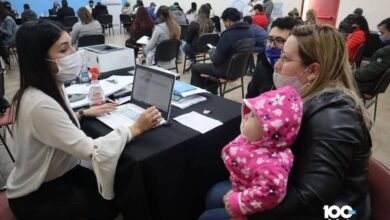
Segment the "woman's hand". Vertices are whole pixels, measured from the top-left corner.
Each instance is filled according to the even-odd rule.
[[[142,113],[132,126],[129,128],[133,137],[133,138],[141,134],[155,126],[160,123],[161,119],[161,114],[156,107],[152,106],[153,107],[149,107],[146,111]]]
[[[105,104],[97,106],[92,107],[88,109],[84,110],[84,115],[87,117],[96,117],[101,116],[107,113],[114,111],[118,105],[117,103],[105,103]]]

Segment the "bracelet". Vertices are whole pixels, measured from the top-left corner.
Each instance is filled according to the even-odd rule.
[[[78,111],[79,116],[80,120],[84,119],[85,117],[84,109],[82,109]]]

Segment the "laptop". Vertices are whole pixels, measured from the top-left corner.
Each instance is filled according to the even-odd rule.
[[[157,68],[145,66],[137,64],[134,76],[133,86],[132,90],[130,103],[119,106],[116,111],[98,118],[100,120],[104,123],[113,128],[117,128],[119,126],[128,126],[132,125],[142,112],[150,106],[155,106],[161,113],[163,119],[160,125],[167,123],[170,119],[171,103],[176,76],[168,71]]]

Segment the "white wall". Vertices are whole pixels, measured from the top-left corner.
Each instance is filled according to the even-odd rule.
[[[376,26],[379,22],[388,17],[390,17],[390,0],[340,0],[339,14],[337,21],[337,27],[339,22],[349,14],[352,13],[355,8],[360,7],[364,9],[363,15],[365,16],[369,24],[371,30],[377,30]],[[151,1],[154,1],[158,6],[162,5],[166,5],[168,6],[172,4],[176,1],[180,4],[182,8],[186,11],[190,8],[191,2],[196,2],[199,9],[199,6],[206,3],[210,3],[212,6],[214,11],[218,16],[222,13],[225,8],[229,6],[228,2],[231,2],[231,0],[212,0],[214,1],[206,0],[173,0],[169,1],[165,0],[144,0],[145,7],[149,5]],[[292,10],[295,6],[300,11],[302,0],[272,0],[275,2],[283,2],[283,15],[287,15],[288,11]]]

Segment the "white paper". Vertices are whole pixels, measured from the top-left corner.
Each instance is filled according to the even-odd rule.
[[[138,44],[144,44],[144,45],[148,44],[149,40],[149,37],[148,36],[144,36],[142,37],[135,42]]]
[[[200,114],[196,112],[192,111],[192,112],[179,116],[175,118],[174,119],[180,123],[199,132],[203,134],[223,124],[222,122],[211,118]]]
[[[183,97],[187,97],[192,96],[196,94],[206,93],[210,93],[210,92],[204,89],[202,89],[198,87],[195,88],[197,89],[187,91],[185,92],[180,93],[181,96]]]
[[[66,92],[68,95],[81,94],[88,94],[90,86],[89,84],[74,84],[65,88]]]
[[[185,97],[177,101],[173,100],[172,101],[172,105],[181,109],[184,109],[188,107],[203,101],[206,101],[207,99],[206,97],[197,95],[193,95],[195,96]]]

